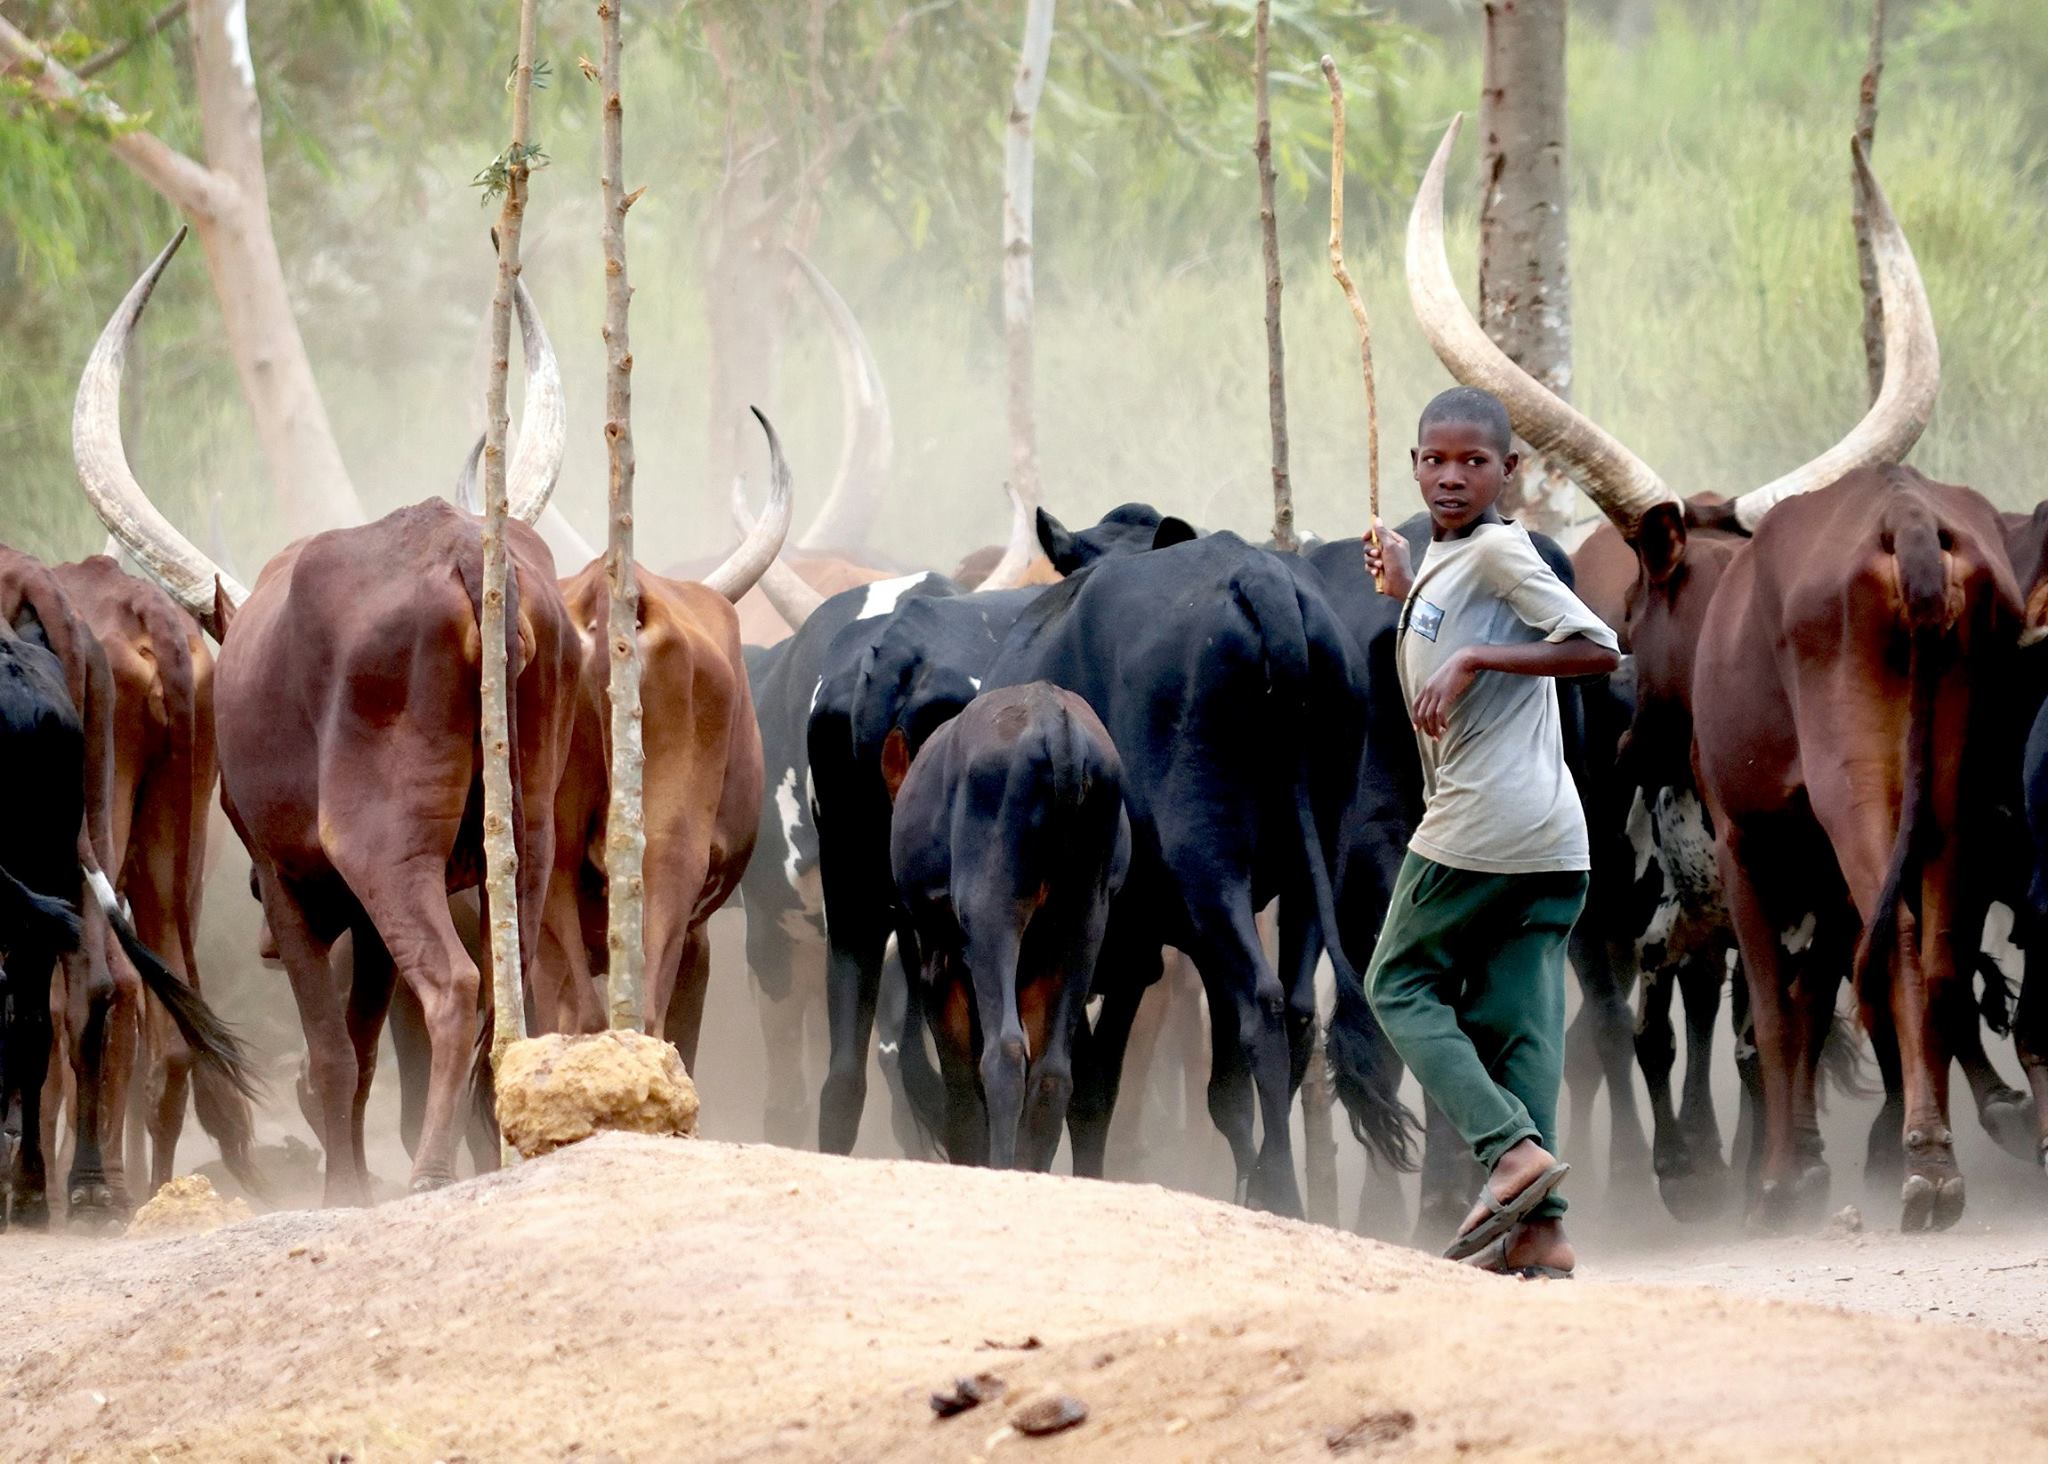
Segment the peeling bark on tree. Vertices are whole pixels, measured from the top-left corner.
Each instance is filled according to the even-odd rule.
[[[521,0],[517,62],[512,85],[513,119],[508,174],[497,227],[498,267],[492,309],[483,475],[484,488],[483,589],[481,619],[481,741],[483,756],[485,891],[494,1014],[492,1049],[494,1071],[508,1046],[525,1037],[518,887],[519,854],[511,773],[506,600],[508,566],[505,544],[507,508],[506,461],[510,333],[514,288],[521,266],[519,250],[528,177],[523,153],[528,143],[537,0]]]
[[[611,1028],[639,1031],[644,1022],[643,869],[645,848],[637,586],[633,556],[633,495],[634,453],[630,422],[629,284],[624,239],[626,215],[639,193],[627,194],[623,186],[619,0],[600,0],[602,246],[606,285],[604,335],[607,362],[605,435],[609,465],[609,534],[607,552],[610,741],[610,791],[605,840],[608,907],[607,1018]]]
[[[1270,0],[1259,0],[1256,13],[1255,58],[1256,132],[1254,150],[1258,171],[1262,244],[1265,275],[1265,318],[1268,359],[1268,386],[1274,504],[1274,538],[1276,549],[1290,553],[1298,551],[1289,471],[1281,307],[1282,286],[1277,235],[1274,170],[1272,164],[1268,73]]]
[[[1492,0],[1484,6],[1485,42],[1481,121],[1483,149],[1481,186],[1479,320],[1505,354],[1561,398],[1570,401],[1572,383],[1570,285],[1567,217],[1566,0]],[[1520,445],[1524,462],[1502,503],[1503,512],[1533,530],[1556,534],[1575,518],[1575,494],[1566,474]]]
[[[1874,402],[1882,388],[1885,358],[1882,303],[1877,284],[1876,262],[1871,242],[1867,202],[1858,173],[1852,168],[1853,221],[1863,302],[1862,338],[1866,358],[1868,400]],[[1867,62],[1860,84],[1856,133],[1867,157],[1873,149],[1884,48],[1885,0],[1874,0]]]
[[[107,146],[132,172],[180,210],[203,246],[235,366],[280,507],[294,534],[362,522],[361,507],[338,449],[292,308],[271,225],[262,151],[262,117],[249,45],[245,0],[192,0],[189,15],[205,162],[189,158],[134,122],[108,95],[92,91],[5,19],[0,17],[0,59],[21,69],[38,95],[51,104],[75,104],[110,125]]]
[[[1033,133],[1035,116],[1043,91],[1054,24],[1055,0],[1027,0],[1024,31],[1007,125],[1003,217],[1003,297],[1008,370],[1008,416],[1011,452],[1011,484],[1024,503],[1034,508],[1042,503],[1035,437],[1033,306],[1033,204],[1034,170]]]

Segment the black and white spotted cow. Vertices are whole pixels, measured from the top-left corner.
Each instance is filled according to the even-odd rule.
[[[908,599],[957,594],[952,582],[935,573],[916,573],[864,585],[827,598],[793,635],[769,648],[746,647],[745,656],[763,744],[765,794],[755,850],[740,887],[747,923],[747,951],[766,1048],[766,1135],[771,1142],[808,1148],[815,1131],[807,1111],[813,1082],[806,1070],[807,1035],[824,1018],[828,945],[818,835],[814,818],[808,740],[809,718],[827,670],[826,652],[838,634],[852,624],[884,618]],[[922,1153],[925,1144],[901,1088],[893,1036],[883,1044],[882,1067],[895,1095],[893,1129],[908,1153]],[[899,968],[881,990],[884,1032],[899,1033],[908,1003]]]

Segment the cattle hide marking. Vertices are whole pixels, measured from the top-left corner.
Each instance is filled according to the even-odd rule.
[[[927,577],[923,572],[869,584],[856,620],[865,620],[890,613],[905,593]]]

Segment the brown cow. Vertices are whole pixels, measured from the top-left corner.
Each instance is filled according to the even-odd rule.
[[[123,1130],[142,988],[134,970],[113,951],[101,901],[87,900],[82,911],[83,939],[59,960],[59,978],[50,984],[53,1029],[69,1060],[74,1092],[88,1096],[73,1104],[75,1140],[67,1186],[68,1213],[78,1218],[120,1218],[132,1207],[124,1173]],[[117,869],[111,833],[115,698],[106,654],[48,566],[30,556],[0,545],[0,635],[40,644],[56,657],[84,731],[84,820],[76,835],[80,859],[96,889],[108,885],[104,871]],[[24,1088],[19,1151],[10,1177],[15,1218],[31,1226],[47,1222],[46,1179],[45,1086],[31,1059],[32,1094]]]
[[[1849,435],[1817,459],[1731,502],[1703,495],[1684,502],[1629,450],[1517,368],[1486,337],[1459,297],[1442,245],[1442,173],[1457,131],[1455,123],[1430,166],[1409,224],[1408,274],[1418,319],[1454,376],[1502,396],[1521,436],[1567,467],[1614,523],[1589,537],[1576,558],[1588,595],[1613,615],[1615,586],[1628,577],[1621,597],[1623,637],[1631,652],[1638,693],[1634,722],[1621,748],[1622,774],[1636,787],[1656,839],[1644,838],[1638,860],[1654,855],[1663,868],[1665,892],[1654,943],[1630,930],[1646,960],[1671,961],[1669,971],[1703,982],[1707,1036],[1722,977],[1713,942],[1727,942],[1727,924],[1691,766],[1693,663],[1709,601],[1722,574],[1747,552],[1747,538],[1774,505],[1826,486],[1863,467],[1894,461],[1910,448],[1927,421],[1940,375],[1932,319],[1909,247],[1858,146],[1853,149],[1859,181],[1869,202],[1886,330],[1886,376],[1877,401]],[[1813,913],[1833,905],[1833,892],[1807,882]],[[1797,939],[1801,947],[1829,931],[1822,920]],[[1595,881],[1618,876],[1596,868]]]
[[[671,580],[638,568],[643,748],[645,1031],[669,1035],[693,1070],[709,973],[709,951],[702,924],[732,895],[753,851],[763,786],[763,760],[733,600],[752,588],[767,560],[744,550],[700,583]],[[536,1009],[543,1029],[596,1031],[606,1024],[591,974],[605,967],[606,921],[605,835],[610,784],[609,672],[606,631],[610,600],[604,561],[598,559],[560,587],[585,647],[568,766],[556,799],[558,839],[536,978]],[[789,516],[790,481],[778,439],[763,417],[774,465],[775,495],[768,518],[777,539]]]
[[[119,391],[127,344],[155,283],[184,235],[182,230],[127,295],[104,331],[81,379],[73,436],[81,483],[111,532],[223,644],[214,683],[223,804],[254,862],[267,922],[293,981],[320,1099],[328,1202],[365,1201],[362,1118],[394,974],[421,998],[432,1043],[430,1090],[412,1184],[425,1188],[451,1179],[457,1108],[478,1051],[479,975],[449,920],[447,894],[480,878],[479,628],[482,526],[440,499],[401,509],[374,523],[300,539],[268,563],[252,592],[243,592],[157,514],[130,470],[120,436]],[[514,834],[520,857],[522,959],[533,960],[553,842],[553,800],[567,749],[572,685],[581,653],[545,546],[528,526],[551,492],[563,449],[559,377],[523,289],[518,300],[528,352],[527,424],[508,481],[506,649],[511,692]],[[356,972],[345,1014],[325,957],[342,929],[355,933]]]
[[[196,950],[208,816],[217,776],[213,729],[213,659],[199,626],[156,586],[123,572],[111,557],[94,556],[79,563],[55,566],[51,572],[102,646],[112,676],[114,713],[110,824],[115,889],[131,904],[136,932],[174,974],[196,989],[200,986]],[[245,1187],[260,1188],[248,1155],[254,1125],[248,1103],[214,1069],[199,1067],[160,1003],[146,1003],[141,1041],[145,1078],[135,1089],[146,1130],[155,1147],[148,1171],[151,1193],[172,1178],[189,1088],[203,1125],[220,1145],[225,1163]]]
[[[1864,931],[1856,951],[1857,988],[1868,1026],[1896,1037],[1905,1088],[1903,1229],[1945,1228],[1961,1216],[1965,1196],[1948,1125],[1949,1030],[1976,1022],[1957,936],[1979,934],[1959,921],[1962,845],[1985,827],[1988,783],[1966,754],[1985,729],[1986,688],[2008,673],[2023,616],[1996,512],[1976,493],[1898,467],[1860,470],[1825,490],[1780,505],[1728,567],[1702,626],[1693,700],[1697,774],[1715,827],[1719,870],[1746,965],[1765,1090],[1761,1213],[1781,1220],[1825,1195],[1826,1165],[1820,1160],[1812,1061],[1836,983],[1789,960],[1781,934],[1811,909],[1812,869],[1831,854]]]

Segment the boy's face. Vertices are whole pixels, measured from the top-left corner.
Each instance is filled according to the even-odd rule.
[[[1420,444],[1410,451],[1413,470],[1424,503],[1439,535],[1458,535],[1473,526],[1492,510],[1519,459],[1514,452],[1501,452],[1488,429],[1480,424],[1440,420],[1422,431]]]

